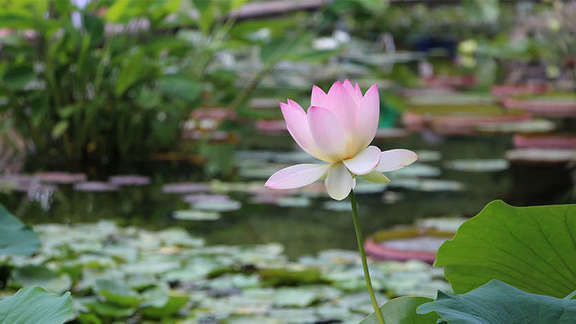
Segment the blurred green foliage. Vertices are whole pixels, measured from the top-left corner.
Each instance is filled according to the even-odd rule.
[[[148,158],[152,153],[173,150],[178,147],[181,123],[187,119],[191,110],[204,105],[228,105],[234,100],[234,109],[245,101],[263,76],[281,59],[306,59],[316,53],[302,50],[313,38],[301,23],[303,17],[289,20],[289,26],[300,25],[291,32],[255,40],[251,35],[260,29],[276,27],[276,21],[260,21],[255,24],[235,23],[235,19],[223,19],[231,10],[239,8],[245,1],[207,1],[185,0],[155,1],[123,0],[91,1],[84,7],[78,7],[69,1],[53,0],[9,1],[0,0],[0,27],[9,31],[9,35],[1,39],[0,90],[0,114],[7,116],[21,135],[32,142],[36,153],[46,161],[106,163],[112,161],[133,161]],[[238,71],[231,67],[211,65],[220,52],[249,52],[258,47],[263,67],[245,91],[237,92]]]

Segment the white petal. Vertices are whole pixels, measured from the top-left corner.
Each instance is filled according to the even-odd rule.
[[[369,173],[374,170],[377,166],[380,160],[381,153],[380,149],[375,146],[369,146],[362,151],[354,157],[343,161],[346,167],[353,173],[357,175],[363,175]]]
[[[348,170],[341,162],[337,164],[333,165],[328,169],[327,176],[325,183],[328,194],[334,199],[339,200],[345,199],[353,188],[355,184],[355,180],[352,175]]]
[[[411,164],[416,161],[418,157],[416,153],[412,151],[404,149],[395,149],[382,152],[379,164],[376,169],[376,170],[380,172],[384,172],[393,171],[402,168]]]
[[[329,164],[300,164],[292,166],[280,170],[273,174],[268,180],[265,185],[267,188],[276,189],[292,189],[302,187],[310,184],[318,180],[324,176],[329,167]]]
[[[362,178],[368,181],[376,183],[388,183],[391,181],[385,175],[379,172],[375,171],[369,173],[368,174],[362,175]]]

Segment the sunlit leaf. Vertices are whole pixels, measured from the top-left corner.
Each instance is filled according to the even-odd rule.
[[[527,292],[557,297],[564,297],[576,289],[576,205],[562,205],[527,207],[512,207],[501,201],[495,201],[488,204],[479,214],[462,225],[453,239],[444,243],[438,251],[436,265],[444,267],[446,277],[456,293],[462,293],[472,290],[494,279],[503,281]]]

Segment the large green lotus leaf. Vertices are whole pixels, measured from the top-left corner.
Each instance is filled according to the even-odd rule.
[[[73,302],[69,292],[61,296],[51,293],[40,287],[30,287],[20,290],[14,295],[5,299],[0,302],[0,323],[36,324],[40,323],[45,324],[61,324],[73,318],[74,316]]]
[[[490,203],[476,216],[464,223],[459,229],[453,239],[444,243],[438,251],[436,265],[444,267],[446,277],[456,293],[465,293],[482,285],[493,279],[500,280],[528,292],[557,297],[564,297],[576,289],[576,205],[563,205],[524,207],[512,207],[501,201],[495,201]]]
[[[519,324],[566,324],[575,323],[576,315],[576,300],[558,298],[528,293],[513,287],[501,281],[493,280],[479,288],[462,295],[452,295],[439,292],[436,300],[418,307],[418,313],[423,314],[434,312],[440,314],[441,318],[451,324],[491,324],[496,323]]]
[[[29,227],[23,224],[6,210],[3,206],[0,205],[0,255],[10,254],[11,255],[30,255],[40,247],[40,240],[34,231]]]
[[[393,299],[380,307],[382,313],[386,324],[435,324],[439,318],[435,313],[427,314],[417,314],[416,309],[421,305],[433,301],[432,299],[425,297],[416,297],[406,296]],[[377,316],[373,313],[361,320],[360,324],[378,324]]]

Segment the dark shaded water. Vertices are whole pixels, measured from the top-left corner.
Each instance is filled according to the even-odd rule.
[[[251,193],[232,193],[230,197],[243,203],[240,210],[222,213],[222,217],[216,221],[189,221],[177,220],[172,217],[173,211],[190,209],[190,205],[182,200],[182,195],[162,193],[162,184],[170,182],[185,182],[202,180],[201,170],[196,166],[173,167],[166,165],[154,165],[148,173],[151,178],[151,185],[140,187],[125,187],[116,192],[102,193],[75,192],[70,185],[62,185],[53,193],[51,207],[46,211],[36,202],[29,202],[26,193],[0,193],[0,202],[28,224],[59,222],[68,223],[93,222],[105,219],[112,219],[123,225],[134,225],[152,229],[174,226],[183,226],[193,233],[203,237],[211,244],[244,244],[278,242],[285,246],[287,255],[293,257],[333,248],[355,249],[355,244],[351,218],[348,211],[337,211],[325,209],[325,203],[332,201],[326,196],[313,198],[309,207],[281,207],[270,204],[259,204],[251,202]],[[390,176],[393,182],[408,183],[425,179],[454,181],[463,185],[463,190],[455,190],[453,182],[443,189],[433,183],[410,189],[405,187],[391,186],[384,192],[359,194],[361,226],[366,234],[397,225],[413,223],[417,219],[447,216],[473,216],[488,202],[495,199],[502,199],[514,205],[520,205],[573,202],[571,190],[573,186],[569,166],[559,165],[548,166],[510,165],[507,169],[491,172],[457,171],[446,167],[446,162],[458,159],[503,159],[506,150],[512,147],[510,136],[456,136],[436,139],[435,144],[426,143],[419,134],[411,136],[400,140],[376,141],[377,145],[382,149],[403,147],[418,151],[433,151],[422,153],[426,165],[440,170],[439,176]],[[248,138],[244,143],[257,150],[293,149],[291,139],[285,135]],[[440,160],[425,161],[439,154]],[[92,177],[88,177],[92,180],[106,180]]]

